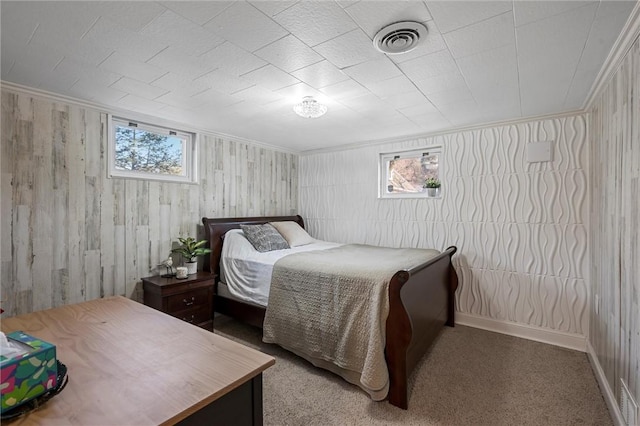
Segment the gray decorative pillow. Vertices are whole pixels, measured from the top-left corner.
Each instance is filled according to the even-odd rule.
[[[261,225],[240,225],[241,228],[245,236],[251,243],[258,252],[265,252],[275,250],[286,249],[291,248],[287,242],[277,230],[271,224],[263,224]]]

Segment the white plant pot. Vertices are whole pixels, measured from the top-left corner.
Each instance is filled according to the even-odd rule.
[[[184,264],[187,268],[187,274],[189,275],[196,274],[197,272],[197,262],[185,262]]]

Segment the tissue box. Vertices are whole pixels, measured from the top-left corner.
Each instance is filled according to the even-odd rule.
[[[56,349],[54,345],[19,331],[6,334],[9,344],[18,353],[11,353],[4,349],[0,357],[1,383],[1,409],[2,413],[41,395],[57,385],[57,372]]]

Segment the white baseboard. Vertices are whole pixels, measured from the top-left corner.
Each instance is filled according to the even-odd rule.
[[[461,325],[477,328],[536,341],[579,351],[586,352],[587,348],[587,341],[585,336],[525,325],[512,322],[497,320],[468,314],[464,313],[456,312],[455,317],[455,323]]]
[[[594,349],[588,341],[587,344],[587,354],[602,394],[609,410],[610,415],[613,421],[616,426],[626,426],[626,422],[624,420],[614,393],[611,388],[607,380]]]

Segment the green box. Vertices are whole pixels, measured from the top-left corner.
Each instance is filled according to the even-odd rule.
[[[9,348],[3,348],[0,358],[1,384],[1,412],[3,413],[39,396],[56,387],[57,381],[56,347],[52,344],[19,331],[15,331],[6,335],[9,344]]]

